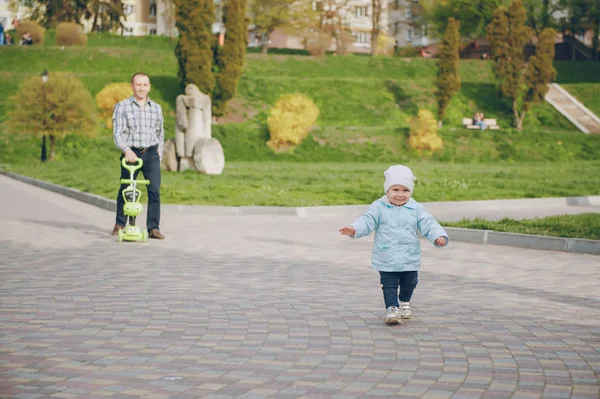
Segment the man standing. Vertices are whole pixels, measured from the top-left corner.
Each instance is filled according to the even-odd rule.
[[[122,153],[120,160],[124,157],[130,164],[141,158],[143,162],[141,170],[145,179],[151,180],[147,188],[148,199],[147,220],[148,237],[158,239],[165,239],[159,230],[160,214],[160,194],[161,174],[160,167],[164,144],[164,120],[161,106],[147,97],[151,86],[149,77],[144,73],[138,72],[131,77],[133,96],[132,96],[116,104],[113,113],[114,142]],[[123,209],[124,202],[122,191],[128,185],[121,185],[117,198],[117,206],[116,223],[111,235],[117,235],[120,229],[124,228],[126,221]],[[129,171],[121,166],[121,178],[130,178]]]

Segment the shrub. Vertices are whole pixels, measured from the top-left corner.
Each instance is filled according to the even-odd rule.
[[[25,20],[20,22],[16,28],[19,41],[25,33],[29,33],[31,35],[34,45],[40,45],[44,43],[45,35],[45,29],[38,24],[37,22],[29,20]]]
[[[9,124],[11,132],[39,136],[49,135],[50,140],[50,161],[55,158],[55,139],[70,135],[95,136],[95,105],[92,97],[79,79],[72,75],[59,73],[50,73],[47,83],[41,83],[38,76],[28,78],[23,84],[20,90],[11,100],[19,106],[9,115]]]
[[[438,128],[437,123],[432,112],[428,110],[419,110],[417,117],[411,120],[409,143],[410,148],[417,150],[419,154],[426,153],[430,154],[439,150],[442,148],[442,140],[438,133]]]
[[[375,55],[392,56],[394,52],[394,48],[395,40],[391,37],[384,34],[379,34],[376,47]]]
[[[101,117],[109,129],[112,129],[112,117],[114,106],[119,102],[129,97],[133,94],[131,84],[126,82],[122,82],[118,83],[112,83],[104,87],[96,96],[96,103],[100,111]]]
[[[84,32],[82,26],[76,23],[70,22],[63,22],[58,25],[56,31],[56,43],[62,46],[85,45],[87,44],[87,36]]]
[[[293,147],[301,143],[317,120],[319,115],[319,110],[312,100],[300,94],[290,94],[281,96],[275,105],[271,110],[267,122],[270,135],[270,139],[266,144],[273,149],[277,149]]]

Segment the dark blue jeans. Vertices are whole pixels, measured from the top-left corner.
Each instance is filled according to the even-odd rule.
[[[137,156],[142,159],[143,163],[142,168],[137,170],[134,175],[135,179],[141,170],[145,179],[151,180],[147,188],[148,201],[147,208],[147,227],[148,231],[159,227],[160,221],[160,187],[161,181],[160,158],[156,147],[142,154],[139,150],[133,149]],[[122,196],[122,191],[129,185],[125,184],[120,186],[117,198],[117,208],[116,223],[122,225],[126,225],[126,217],[123,210],[124,200]],[[122,154],[120,159],[121,171],[121,178],[130,178],[130,172],[121,166]]]
[[[399,307],[399,302],[410,302],[414,290],[418,283],[418,271],[392,272],[386,272],[380,271],[380,282],[382,286],[383,293],[386,309],[391,306]]]

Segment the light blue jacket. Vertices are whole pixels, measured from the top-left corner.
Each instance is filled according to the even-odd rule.
[[[438,222],[426,211],[424,207],[412,198],[403,206],[396,206],[390,203],[386,195],[371,204],[366,213],[351,224],[356,230],[354,238],[360,238],[368,235],[375,231],[375,236],[372,251],[372,267],[379,271],[391,271],[395,272],[419,270],[421,261],[421,251],[418,231],[432,243],[440,236],[447,237],[446,246],[448,242],[448,235]]]

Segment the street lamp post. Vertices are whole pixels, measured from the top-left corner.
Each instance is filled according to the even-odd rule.
[[[41,75],[42,85],[42,92],[43,97],[42,99],[44,112],[46,108],[46,89],[45,84],[48,80],[48,73],[46,69],[45,69],[43,73]],[[46,135],[44,134],[42,138],[41,159],[42,163],[43,162],[47,160],[47,158]]]

